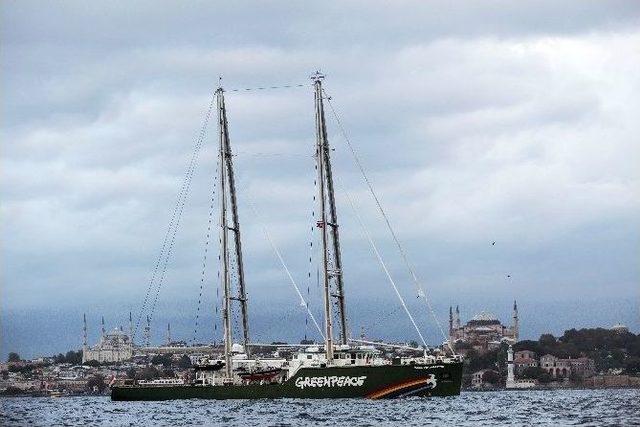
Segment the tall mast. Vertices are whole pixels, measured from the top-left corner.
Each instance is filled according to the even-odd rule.
[[[324,298],[325,338],[325,347],[327,363],[333,362],[333,338],[332,317],[328,263],[327,242],[328,238],[326,228],[325,187],[325,172],[324,163],[326,159],[324,152],[325,147],[322,129],[322,90],[321,81],[323,77],[318,71],[312,78],[314,82],[315,94],[316,141],[316,163],[318,186],[318,196],[320,203],[320,220],[318,223],[321,233],[322,241],[322,262]]]
[[[333,269],[329,272],[331,277],[335,280],[335,292],[331,295],[337,299],[338,313],[340,324],[340,340],[342,344],[347,344],[348,337],[347,332],[346,316],[343,281],[341,255],[339,240],[337,213],[335,201],[333,179],[330,157],[330,148],[327,135],[322,96],[321,80],[319,80],[316,89],[317,93],[316,98],[319,99],[319,108],[320,128],[322,136],[324,157],[323,161],[325,172],[329,213],[329,221],[327,224],[330,228],[332,240]]]
[[[236,259],[238,280],[238,296],[230,298],[240,302],[242,320],[243,336],[243,345],[245,353],[249,355],[249,327],[246,290],[244,276],[240,228],[237,205],[237,200],[235,184],[235,180],[231,150],[223,91],[219,92],[222,99],[221,103],[224,131],[225,160],[227,173],[227,178],[229,190],[229,199],[231,206],[232,226],[228,228],[234,233],[234,246]]]
[[[232,334],[230,313],[231,305],[231,296],[229,270],[228,247],[227,203],[226,196],[226,179],[227,177],[226,160],[228,154],[227,149],[227,129],[226,114],[224,104],[224,92],[221,87],[217,89],[217,106],[219,126],[219,138],[220,174],[219,178],[220,182],[220,205],[221,247],[221,276],[224,294],[222,312],[223,321],[224,339],[225,371],[227,377],[232,378],[231,352],[232,340]]]
[[[330,148],[328,140],[324,113],[322,83],[324,76],[317,71],[312,77],[315,91],[316,146],[316,164],[318,176],[318,196],[320,203],[320,220],[317,225],[321,228],[323,255],[323,273],[326,335],[327,359],[331,361],[333,357],[332,298],[337,300],[338,319],[340,323],[340,342],[346,345],[348,340],[342,271],[337,215],[330,157]],[[329,246],[331,246],[331,254],[329,254]]]

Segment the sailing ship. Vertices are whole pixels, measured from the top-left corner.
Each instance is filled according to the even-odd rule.
[[[426,350],[419,356],[387,358],[376,346],[350,339],[347,329],[345,298],[334,186],[324,109],[323,74],[317,73],[312,77],[314,89],[316,138],[315,151],[319,215],[316,225],[321,241],[321,264],[324,317],[324,328],[318,327],[324,340],[323,344],[301,346],[288,358],[268,358],[251,356],[249,334],[249,323],[234,173],[223,87],[216,90],[220,165],[218,178],[220,187],[221,287],[223,291],[222,314],[224,349],[222,358],[203,361],[194,367],[194,379],[190,381],[130,381],[111,385],[111,400],[161,400],[197,398],[206,399],[309,398],[366,398],[375,399],[411,396],[447,396],[459,394],[462,380],[462,361],[454,354],[431,355]],[[242,322],[242,344],[234,343],[232,330],[231,315],[233,301],[239,303]],[[234,256],[237,276],[237,295],[232,290],[229,259]],[[339,335],[334,338],[334,329],[339,329]],[[334,317],[339,325],[334,326]]]

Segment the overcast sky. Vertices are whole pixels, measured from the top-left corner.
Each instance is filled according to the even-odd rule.
[[[303,338],[305,314],[248,204],[252,200],[315,311],[320,314],[318,286],[307,281],[313,188],[313,95],[308,75],[320,68],[326,75],[325,86],[444,325],[450,304],[462,306],[463,320],[484,309],[508,322],[513,299],[519,300],[524,338],[573,327],[604,326],[623,321],[637,332],[640,273],[640,3],[635,1],[337,2],[40,2],[2,1],[2,198],[2,357],[14,349],[28,355],[64,350],[81,345],[81,313],[89,314],[91,340],[97,336],[101,314],[110,326],[125,325],[126,312],[140,310],[193,147],[219,76],[226,89],[305,84],[299,88],[227,93],[227,105],[237,178],[250,309],[255,340]],[[215,164],[215,120],[208,129],[154,317],[154,340],[161,341],[165,323],[171,320],[175,338],[192,339],[202,268],[202,260]],[[351,330],[389,339],[416,338],[341,191],[337,194]],[[352,160],[333,116],[327,116],[336,176],[353,197],[429,342],[441,342],[436,326],[416,297],[411,281]],[[198,331],[198,340],[219,338],[219,330],[213,330],[217,265],[211,261],[206,264],[201,313],[208,323]]]

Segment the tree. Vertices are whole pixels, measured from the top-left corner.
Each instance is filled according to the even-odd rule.
[[[482,376],[483,382],[488,383],[495,385],[499,384],[501,382],[501,378],[497,371],[491,370],[486,370]]]
[[[178,368],[181,370],[185,370],[191,368],[192,365],[191,360],[187,355],[184,355],[179,359],[178,364]]]
[[[87,387],[89,391],[94,391],[96,390],[101,393],[106,387],[107,386],[102,375],[98,374],[97,374],[93,376],[87,381],[86,386]]]
[[[545,372],[539,367],[527,367],[521,372],[520,377],[527,379],[539,379],[539,377]]]
[[[555,346],[557,342],[555,337],[551,334],[542,334],[539,339],[539,344],[544,347],[551,347]]]
[[[171,358],[169,355],[163,354],[161,355],[156,355],[151,359],[151,363],[155,365],[161,365],[165,367],[167,367],[171,366],[172,362]]]
[[[160,377],[160,373],[157,368],[151,365],[146,367],[140,371],[136,373],[135,379],[138,380],[149,380]]]
[[[552,382],[554,380],[552,376],[548,373],[545,371],[544,371],[539,375],[538,380],[540,383],[545,384]]]
[[[538,341],[526,340],[525,340],[517,342],[513,347],[513,350],[516,351],[528,350],[536,353],[540,353],[540,346]]]
[[[94,367],[98,367],[100,366],[100,362],[96,361],[98,360],[90,360],[83,363],[84,365]]]
[[[132,367],[133,368],[129,368],[126,372],[127,377],[130,379],[135,379],[137,373],[136,369]]]
[[[18,353],[12,352],[11,351],[8,355],[8,357],[7,361],[10,362],[17,362],[21,361],[21,359]]]
[[[71,351],[67,352],[64,358],[66,363],[70,363],[76,365],[82,363],[82,354],[83,356],[82,350],[78,350],[80,351]]]
[[[410,342],[409,340],[408,346],[413,348],[417,348],[419,347],[419,343],[417,341],[413,340],[411,340]]]
[[[508,351],[509,345],[504,342],[502,342],[498,350],[497,349],[496,361],[498,368],[499,371],[504,373],[507,369],[507,361],[508,357],[507,353]]]
[[[636,375],[640,374],[640,357],[634,356],[628,356],[624,363],[624,367],[625,371],[627,374]]]

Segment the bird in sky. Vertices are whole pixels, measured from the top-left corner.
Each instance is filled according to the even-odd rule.
[[[494,240],[492,243],[492,246],[494,246],[496,242]]]

